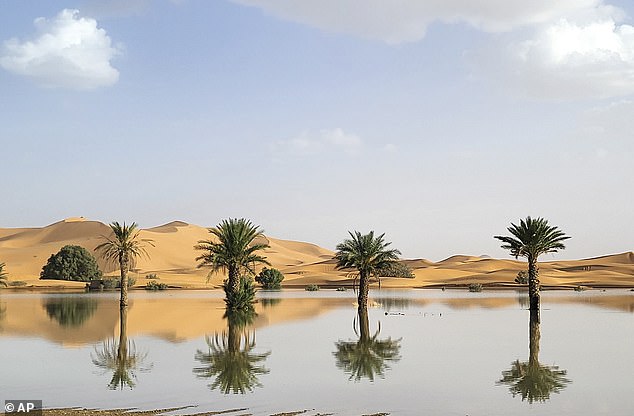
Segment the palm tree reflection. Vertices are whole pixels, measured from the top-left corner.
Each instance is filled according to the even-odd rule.
[[[529,329],[529,362],[521,362],[517,360],[513,362],[511,368],[502,372],[502,378],[495,384],[500,385],[507,385],[513,397],[520,394],[522,401],[535,402],[544,402],[550,399],[551,393],[558,393],[566,387],[572,381],[565,377],[567,373],[567,370],[562,370],[557,366],[548,366],[540,364],[538,360],[540,344],[540,327],[538,314],[531,310]]]
[[[393,340],[391,338],[379,339],[380,327],[372,336],[370,335],[368,313],[366,308],[361,308],[358,312],[358,321],[359,331],[357,331],[355,322],[355,332],[360,338],[356,341],[338,341],[335,345],[337,350],[333,354],[336,359],[336,365],[346,373],[350,374],[349,380],[353,380],[358,381],[365,377],[373,382],[376,376],[383,378],[385,377],[385,371],[390,368],[389,363],[400,361],[400,343],[401,339]]]
[[[233,311],[227,310],[226,315],[228,330],[205,337],[208,348],[207,352],[198,350],[195,355],[195,359],[202,365],[193,369],[194,374],[199,378],[215,378],[209,386],[212,391],[218,389],[224,394],[242,394],[253,391],[255,387],[262,387],[257,377],[270,371],[260,364],[269,356],[271,352],[261,353],[254,353],[256,344],[255,331],[249,331],[245,328],[252,323],[256,315],[254,311]]]
[[[120,331],[118,343],[114,338],[103,342],[101,349],[95,348],[95,355],[91,355],[93,364],[102,369],[104,373],[112,371],[113,375],[108,386],[111,390],[122,389],[125,387],[132,389],[136,386],[136,371],[148,371],[152,368],[152,364],[145,365],[145,361],[147,357],[147,352],[142,352],[137,350],[135,343],[127,338],[127,307],[120,310]]]

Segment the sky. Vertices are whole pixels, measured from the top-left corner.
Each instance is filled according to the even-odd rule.
[[[571,0],[425,0],[230,0],[80,0],[74,1],[0,0],[0,145],[2,150],[0,228],[44,226],[68,217],[81,216],[102,222],[135,221],[145,228],[179,220],[211,228],[227,217],[248,218],[273,237],[311,242],[333,250],[353,230],[381,233],[408,258],[442,259],[457,254],[509,257],[492,236],[508,234],[506,227],[528,216],[543,217],[572,237],[562,253],[544,256],[544,260],[585,258],[634,250],[634,5],[631,1]]]

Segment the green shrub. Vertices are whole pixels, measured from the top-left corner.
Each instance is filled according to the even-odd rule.
[[[109,277],[102,279],[102,280],[104,287],[102,288],[107,289],[117,289],[121,287],[120,282],[120,277]],[[128,287],[129,287],[133,286],[136,282],[136,278],[132,276],[128,276]]]
[[[228,280],[223,281],[223,288],[225,292],[225,301],[227,310],[234,311],[250,311],[254,310],[254,305],[256,290],[252,279],[248,277],[242,276],[240,279],[239,289],[236,293],[232,293],[229,288]]]
[[[156,273],[151,273],[146,275],[145,279],[154,280],[160,280],[160,279]]]
[[[310,284],[311,285],[307,285],[305,288],[306,291],[319,291],[320,289],[318,285]]]
[[[472,283],[468,285],[468,288],[469,292],[481,292],[483,288],[482,284],[478,283]]]
[[[40,279],[68,280],[79,281],[88,281],[101,278],[102,274],[94,257],[84,247],[73,245],[66,245],[60,249],[58,253],[51,255],[46,264],[44,265],[40,275]]]
[[[10,281],[9,283],[8,281],[8,286],[15,287],[22,287],[27,285],[27,283],[23,281]]]
[[[255,277],[255,281],[263,286],[264,289],[280,289],[284,276],[279,270],[272,268],[271,269],[264,267],[262,271]]]
[[[579,285],[579,286],[574,287],[574,291],[580,292],[583,291],[587,290],[587,287]]]
[[[518,272],[516,277],[514,281],[519,284],[524,285],[528,284],[529,276],[528,277],[528,272],[524,270],[522,270]]]
[[[395,261],[388,264],[389,265],[381,270],[380,275],[382,277],[412,278],[415,277],[411,268],[404,263]]]
[[[165,290],[168,288],[167,284],[160,282],[150,281],[146,283],[145,289],[148,290],[155,290],[153,291],[160,290]]]

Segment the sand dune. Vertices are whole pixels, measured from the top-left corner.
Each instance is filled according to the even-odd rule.
[[[10,281],[25,281],[28,287],[50,287],[81,288],[84,284],[72,282],[39,281],[39,274],[47,259],[64,245],[73,244],[82,246],[92,252],[103,240],[103,235],[109,235],[109,227],[101,222],[89,221],[82,217],[74,217],[40,228],[14,228],[0,229],[0,262],[5,262]],[[216,288],[222,283],[223,275],[213,275],[207,283],[208,270],[198,268],[196,258],[201,253],[193,248],[198,241],[214,238],[207,228],[178,221],[142,230],[140,237],[153,240],[154,246],[147,247],[148,257],[140,258],[134,266],[132,276],[137,278],[137,287],[146,285],[145,276],[150,273],[157,273],[162,281],[173,286],[188,288]],[[476,282],[491,286],[514,286],[513,281],[518,272],[526,268],[526,262],[510,259],[494,259],[484,256],[455,255],[436,263],[423,259],[404,260],[416,276],[412,279],[382,278],[383,287],[397,287],[462,286]],[[266,236],[261,239],[271,246],[263,253],[274,267],[279,269],[286,275],[284,287],[301,287],[311,284],[332,287],[353,284],[348,272],[336,270],[332,251],[307,242],[291,241]],[[547,287],[573,287],[581,285],[603,287],[634,287],[634,253],[628,252],[580,260],[543,262],[539,265],[542,284]],[[117,274],[117,265],[107,263],[96,255],[101,268],[107,274]]]

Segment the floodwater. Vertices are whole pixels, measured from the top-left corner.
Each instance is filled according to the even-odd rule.
[[[227,411],[226,415],[262,415],[307,410],[304,414],[358,415],[383,412],[396,415],[634,415],[634,291],[542,292],[541,324],[530,323],[526,294],[509,291],[470,292],[430,290],[371,290],[367,320],[357,316],[354,292],[317,291],[258,292],[257,317],[226,319],[221,292],[131,292],[129,312],[120,317],[117,294],[57,294],[0,292],[0,399],[42,399],[45,407],[129,408],[152,409],[194,405],[178,413]]]

